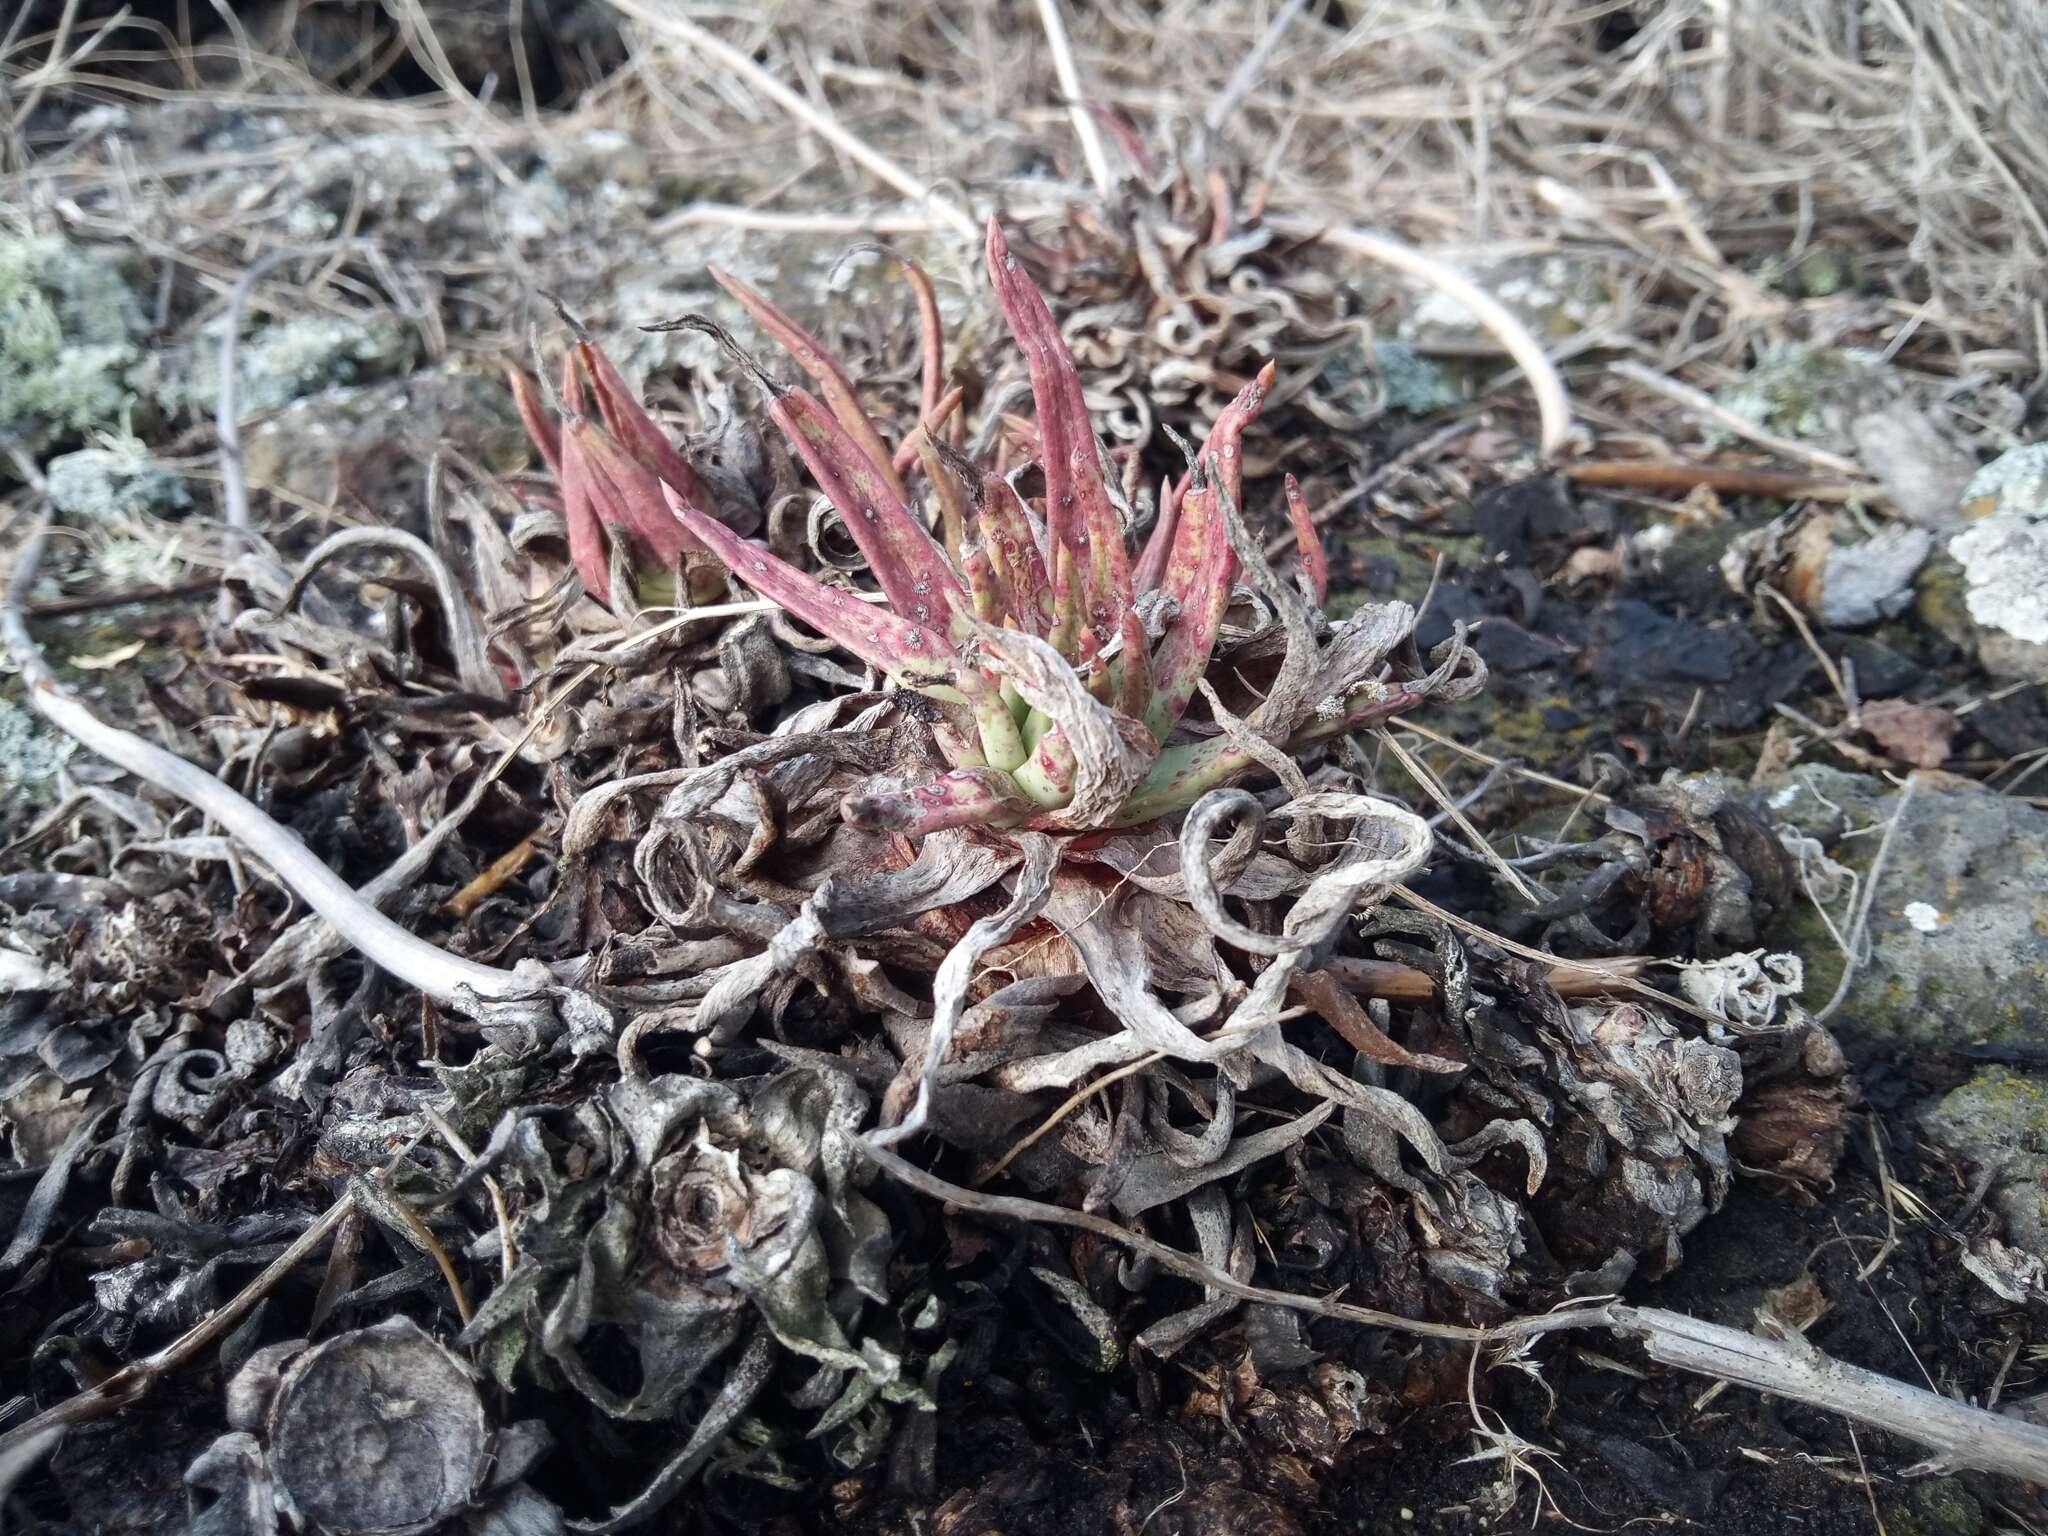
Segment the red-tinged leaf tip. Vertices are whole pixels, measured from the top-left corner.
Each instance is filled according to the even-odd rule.
[[[573,432],[562,440],[560,479],[565,527],[571,558],[587,593],[601,603],[610,603],[608,540],[592,495],[592,471],[581,443]]]
[[[1321,606],[1327,599],[1329,584],[1329,568],[1327,554],[1320,534],[1297,479],[1291,472],[1284,476],[1285,499],[1296,538],[1301,568],[1308,579],[1317,604]]]
[[[591,471],[591,498],[603,523],[623,536],[635,561],[651,561],[673,571],[697,544],[669,512],[662,491],[662,481],[598,423],[586,417],[569,422],[567,436],[580,444]]]
[[[748,586],[857,656],[889,674],[911,684],[948,680],[957,669],[958,657],[949,641],[942,635],[839,589],[827,586],[759,544],[744,540],[723,524],[686,502],[671,488],[663,487],[667,503],[677,520]]]
[[[601,417],[612,434],[653,474],[673,485],[692,501],[703,499],[696,472],[641,403],[637,395],[603,351],[590,341],[578,341],[574,348],[589,373]]]
[[[750,316],[780,344],[816,384],[831,412],[889,483],[899,499],[907,499],[907,490],[885,443],[860,404],[851,380],[835,356],[815,337],[780,308],[739,279],[715,266],[706,270],[718,284],[747,310]]]
[[[1174,540],[1181,501],[1170,481],[1163,480],[1160,489],[1157,517],[1139,561],[1132,572],[1135,592],[1144,593],[1158,589],[1162,582]]]
[[[562,453],[559,429],[549,415],[540,397],[538,384],[527,374],[517,367],[508,367],[506,373],[516,410],[530,439],[548,467],[559,478],[562,466]]]

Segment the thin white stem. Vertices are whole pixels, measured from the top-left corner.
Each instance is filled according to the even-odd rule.
[[[1800,459],[1831,474],[1860,483],[1868,481],[1868,472],[1857,462],[1767,430],[1715,401],[1711,396],[1642,365],[1625,360],[1611,363],[1610,372],[1653,392],[1733,434],[1785,457]]]
[[[392,550],[410,558],[428,574],[443,612],[462,687],[485,697],[503,698],[505,689],[489,659],[487,642],[468,603],[445,562],[428,543],[403,529],[361,527],[341,530],[325,539],[301,562],[282,606],[289,610],[315,572],[331,558],[350,549],[366,547]]]
[[[1346,225],[1331,225],[1290,215],[1268,215],[1266,225],[1286,237],[1318,242],[1379,263],[1427,284],[1463,305],[1499,342],[1529,380],[1539,411],[1542,453],[1555,456],[1565,448],[1572,430],[1571,408],[1562,378],[1538,341],[1506,307],[1447,264],[1395,240]]]
[[[278,877],[366,958],[438,1002],[459,1007],[469,998],[500,1000],[532,995],[533,985],[513,973],[449,954],[388,919],[322,862],[298,838],[217,777],[130,732],[102,722],[57,680],[28,632],[24,604],[48,538],[48,514],[19,553],[0,610],[0,633],[20,673],[29,703],[52,724],[132,775],[204,812],[266,863]]]
[[[849,131],[837,120],[772,75],[747,54],[688,19],[648,0],[610,0],[613,7],[656,33],[718,63],[901,194],[931,208],[954,232],[972,241],[979,235],[970,216],[911,172]]]
[[[1099,129],[1086,105],[1079,72],[1059,0],[1036,0],[1042,28],[1052,54],[1056,75],[1067,102],[1068,112],[1091,177],[1099,194],[1107,198],[1112,191],[1113,180]]]

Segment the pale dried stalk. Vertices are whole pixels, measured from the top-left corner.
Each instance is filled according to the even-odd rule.
[[[1059,0],[1036,0],[1039,18],[1051,52],[1055,71],[1062,93],[1066,98],[1070,119],[1096,189],[1105,198],[1111,193],[1113,182],[1100,132],[1085,102],[1078,69]]]
[[[1503,305],[1450,266],[1400,242],[1347,225],[1334,225],[1279,213],[1266,218],[1267,225],[1287,238],[1313,241],[1371,260],[1425,283],[1465,306],[1487,331],[1491,333],[1528,378],[1538,405],[1541,451],[1552,457],[1564,450],[1572,431],[1570,403],[1560,374],[1530,330]]]
[[[48,538],[48,514],[18,554],[0,611],[0,633],[21,675],[29,703],[51,723],[125,771],[205,813],[264,862],[297,895],[366,958],[438,1002],[459,1008],[477,999],[502,1000],[533,995],[534,985],[514,973],[451,955],[390,920],[324,864],[296,836],[218,778],[137,735],[102,722],[56,679],[28,631],[22,610]]]
[[[1868,472],[1857,462],[1769,431],[1715,401],[1705,393],[1639,364],[1623,360],[1611,364],[1611,372],[1656,394],[1735,435],[1782,456],[1801,459],[1831,474],[1863,484],[1870,482]],[[1882,495],[1873,484],[1867,495]]]
[[[683,16],[644,0],[609,0],[613,7],[658,34],[714,60],[901,194],[929,208],[952,231],[971,241],[980,237],[974,221],[956,205],[894,161],[846,129],[842,124],[756,63],[752,57]]]

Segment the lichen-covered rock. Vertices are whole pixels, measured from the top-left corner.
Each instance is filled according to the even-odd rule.
[[[271,412],[330,387],[364,383],[404,372],[415,361],[416,341],[411,327],[388,311],[365,311],[339,315],[309,314],[290,318],[245,335],[237,351],[238,407],[244,417]],[[185,379],[167,381],[164,394],[199,414],[211,413],[219,392],[219,336],[210,334],[196,344]]]
[[[182,477],[164,468],[141,441],[129,435],[108,435],[96,446],[60,455],[47,465],[48,494],[58,511],[101,524],[116,518],[176,513],[190,506],[191,498]]]
[[[1848,431],[1852,417],[1875,397],[1896,392],[1888,371],[1876,355],[1856,349],[1824,349],[1793,342],[1766,347],[1751,370],[1715,393],[1721,406],[1771,432],[1848,448]]]
[[[331,388],[296,401],[271,418],[245,429],[244,465],[251,487],[275,490],[325,506],[348,496],[374,506],[411,505],[436,441],[453,441],[494,470],[511,470],[526,462],[523,432],[508,405],[506,393],[495,377],[449,370],[432,370],[368,385]]]
[[[140,304],[129,287],[117,254],[76,245],[57,236],[0,236],[0,429],[35,454],[51,445],[118,422],[131,397],[127,374],[137,361],[136,340],[144,325]]]
[[[1986,669],[1997,675],[2048,680],[2048,442],[2010,451],[1977,473],[1963,491],[1960,510],[1969,524],[1949,539],[1948,550],[1962,569],[1964,607],[1975,630],[1976,649]]]
[[[1922,1125],[1939,1143],[1980,1166],[2000,1166],[1991,1197],[2006,1218],[2009,1238],[2021,1247],[2036,1254],[2048,1249],[2048,1077],[1988,1064],[1923,1111]]]
[[[72,750],[69,740],[43,724],[37,716],[10,699],[0,698],[0,786],[16,792],[27,789],[32,795],[47,789]]]
[[[1869,949],[1831,1026],[1854,1059],[1948,1049],[1983,1041],[2035,1045],[2048,1037],[2048,812],[1944,773],[1922,772],[1890,844],[1868,920]],[[1807,764],[1760,786],[1760,808],[1773,824],[1801,834],[1792,844],[1808,885],[1826,900],[1838,926],[1848,922],[1845,870],[1867,877],[1901,794],[1875,779]],[[1833,993],[1842,973],[1844,957],[1812,901],[1801,900],[1773,939],[1800,952],[1807,966],[1809,1003],[1819,1006]]]

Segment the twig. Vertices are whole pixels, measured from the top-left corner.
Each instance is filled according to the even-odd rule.
[[[1719,493],[1838,503],[1871,498],[1872,488],[1867,482],[1847,483],[1789,472],[1737,466],[1706,465],[1654,460],[1605,460],[1574,463],[1565,467],[1564,476],[1575,483],[1596,486],[1687,492],[1703,486]]]
[[[1771,432],[1713,400],[1711,396],[1642,365],[1624,360],[1611,363],[1610,372],[1662,397],[1740,437],[1780,455],[1803,460],[1835,476],[1868,486],[1865,496],[1875,500],[1883,495],[1860,463]]]
[[[25,611],[30,619],[58,618],[126,606],[154,603],[201,595],[214,589],[218,585],[217,578],[209,577],[168,585],[145,588],[132,588],[104,593],[85,594],[29,605]]]
[[[463,1008],[470,999],[502,1000],[532,995],[532,984],[513,973],[446,953],[383,915],[322,862],[296,836],[218,778],[137,735],[102,722],[58,682],[29,633],[22,610],[48,539],[48,512],[19,553],[0,610],[0,633],[20,673],[30,704],[51,723],[134,776],[206,813],[271,867],[280,879],[365,957],[441,1003]]]
[[[1527,378],[1536,398],[1540,422],[1540,449],[1545,456],[1556,456],[1564,450],[1572,432],[1571,406],[1561,376],[1534,336],[1506,307],[1447,264],[1402,243],[1347,225],[1330,225],[1289,215],[1268,215],[1266,225],[1285,237],[1320,243],[1380,263],[1431,286],[1466,307],[1487,331],[1493,334]]]
[[[1165,1059],[1166,1053],[1156,1051],[1080,1086],[1034,1129],[1016,1142],[992,1165],[976,1176],[974,1182],[977,1187],[985,1185],[1000,1175],[1012,1161],[1053,1130],[1090,1097],[1115,1082],[1140,1072]]]
[[[1067,103],[1068,113],[1091,177],[1099,194],[1107,198],[1113,190],[1113,180],[1098,127],[1086,103],[1078,69],[1059,0],[1036,0],[1039,19],[1051,52],[1056,76]]]
[[[1374,734],[1392,753],[1413,780],[1436,802],[1486,859],[1504,881],[1531,906],[1540,904],[1543,898],[1512,868],[1469,819],[1432,772],[1382,727]]]
[[[1639,1338],[1654,1360],[1843,1415],[1935,1449],[1945,1463],[2048,1484],[2048,1428],[1976,1408],[1826,1357],[1809,1345],[1773,1341],[1661,1309],[1607,1303],[1519,1318],[1487,1329],[1431,1322],[1333,1300],[1255,1286],[1171,1246],[1097,1215],[1027,1198],[988,1194],[948,1182],[867,1139],[862,1149],[884,1172],[929,1197],[986,1217],[1082,1229],[1155,1261],[1162,1269],[1242,1300],[1421,1337],[1493,1344],[1573,1329],[1604,1327]]]
[[[162,1376],[184,1365],[227,1332],[255,1303],[272,1290],[325,1241],[357,1202],[353,1192],[347,1192],[227,1303],[161,1349],[118,1370],[95,1385],[0,1435],[0,1458],[22,1443],[56,1430],[102,1418],[140,1399]]]
[[[1341,510],[1370,495],[1399,474],[1437,455],[1452,444],[1477,431],[1482,424],[1480,418],[1473,416],[1446,425],[1397,454],[1340,495],[1315,508],[1311,517],[1313,526],[1322,527],[1332,521]],[[1265,551],[1269,559],[1276,558],[1298,542],[1298,530],[1290,527],[1268,541]]]
[[[1284,34],[1305,6],[1307,0],[1285,0],[1258,42],[1239,62],[1222,89],[1214,98],[1204,115],[1204,124],[1211,133],[1219,132],[1255,86]]]
[[[609,0],[614,9],[698,53],[709,56],[896,191],[929,208],[957,234],[972,241],[979,233],[972,219],[950,200],[939,195],[932,187],[846,129],[837,120],[776,78],[748,55],[687,18],[646,0]]]
[[[243,468],[238,397],[239,346],[243,313],[255,284],[268,272],[289,259],[322,254],[344,247],[349,243],[332,241],[301,248],[276,249],[264,254],[243,271],[230,294],[224,313],[216,411],[216,444],[220,462],[223,518],[226,532],[223,542],[223,570],[228,570],[245,547],[251,523],[249,497]],[[224,619],[228,598],[224,588],[222,596]]]
[[[367,547],[391,550],[410,558],[427,573],[442,609],[459,679],[464,689],[487,698],[505,698],[504,683],[490,661],[486,639],[469,604],[439,553],[418,536],[397,528],[361,527],[341,530],[321,541],[300,563],[280,606],[280,612],[291,609],[314,574],[331,558],[348,550]]]

